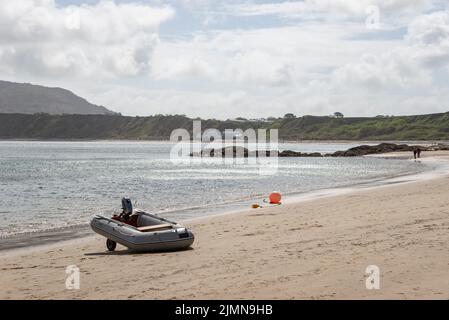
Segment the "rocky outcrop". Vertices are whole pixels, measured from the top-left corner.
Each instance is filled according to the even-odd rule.
[[[437,144],[427,147],[427,151],[449,151],[449,145],[438,143],[440,144]]]
[[[364,145],[352,148],[345,151],[338,151],[332,154],[325,155],[332,157],[355,157],[375,154],[379,154],[395,152],[412,151],[417,148],[419,148],[423,151],[427,150],[427,147],[419,146],[411,146],[404,144],[383,143],[375,146]]]
[[[285,150],[279,153],[279,157],[323,157],[323,155],[322,154],[317,152],[315,153],[305,153],[288,150]]]
[[[345,151],[338,151],[334,153],[327,154],[315,153],[305,153],[289,150],[285,150],[281,152],[273,151],[264,151],[266,157],[274,156],[283,157],[359,157],[369,155],[396,152],[411,152],[418,148],[422,151],[430,151],[449,150],[449,145],[442,144],[434,145],[429,147],[423,146],[411,146],[406,144],[382,143],[381,144],[372,146],[368,145],[363,145],[352,148]],[[260,154],[256,151],[250,151],[246,148],[234,146],[235,147],[230,147],[215,149],[207,149],[203,150],[199,153],[191,154],[191,156],[202,157],[258,157]]]
[[[260,151],[250,151],[246,148],[238,146],[233,146],[235,147],[230,147],[214,149],[205,149],[200,152],[195,153],[191,153],[190,156],[197,157],[234,157],[232,158],[241,157],[260,157],[258,156],[271,157],[323,157],[322,153],[305,153],[287,150],[280,152],[274,150]]]
[[[258,156],[273,157],[278,156],[278,152],[274,150],[270,151],[250,151],[246,148],[238,146],[232,147],[219,148],[215,149],[213,148],[209,149],[205,149],[200,152],[195,153],[191,153],[190,156],[197,157],[234,157],[232,158],[241,157],[260,157]],[[263,152],[264,154],[260,154]]]

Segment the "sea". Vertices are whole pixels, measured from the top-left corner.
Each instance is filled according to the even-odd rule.
[[[206,160],[187,158],[182,161],[174,161],[171,153],[175,144],[167,142],[103,141],[82,142],[78,141],[0,141],[0,239],[0,249],[10,247],[5,239],[21,236],[21,243],[26,243],[27,235],[33,235],[30,239],[51,241],[58,232],[68,237],[77,234],[74,229],[88,234],[88,222],[96,213],[108,216],[120,211],[121,197],[131,197],[135,207],[176,221],[180,221],[222,213],[227,211],[248,208],[253,203],[263,204],[270,192],[278,191],[286,198],[321,190],[370,185],[392,178],[422,173],[433,169],[431,164],[395,159],[386,159],[374,157],[346,158],[279,158],[270,172],[261,173],[261,165],[256,163],[229,163],[220,158]],[[279,143],[279,150],[329,153],[350,148],[362,144],[357,142],[345,143],[314,143]]]

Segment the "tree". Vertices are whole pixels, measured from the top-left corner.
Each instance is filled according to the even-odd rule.
[[[335,118],[340,118],[338,119],[344,118],[344,115],[340,112],[335,112],[334,115]]]
[[[284,118],[287,119],[293,119],[297,117],[295,115],[291,113],[288,113],[284,115]]]

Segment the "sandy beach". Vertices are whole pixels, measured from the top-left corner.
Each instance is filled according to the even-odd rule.
[[[169,253],[135,254],[119,246],[115,253],[106,252],[104,238],[96,236],[48,246],[1,253],[0,268],[0,299],[449,299],[449,174],[421,181],[391,185],[334,196],[191,221],[186,225],[195,232],[196,240],[191,250]],[[80,290],[67,290],[65,284],[67,275],[65,271],[70,264],[81,268]],[[365,285],[366,269],[370,264],[380,267],[380,290],[368,290]],[[449,161],[449,152],[425,153],[425,161],[432,161],[436,156]],[[389,156],[410,158],[410,154],[394,154]]]

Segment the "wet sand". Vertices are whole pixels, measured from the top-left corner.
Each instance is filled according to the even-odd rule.
[[[140,254],[133,253],[120,246],[115,253],[106,252],[104,238],[98,236],[47,246],[0,253],[0,298],[7,299],[280,299],[449,299],[449,175],[443,174],[432,179],[380,187],[305,201],[192,221],[186,225],[195,231],[196,239],[191,250],[168,253]],[[368,265],[377,265],[380,269],[380,290],[368,290],[365,285],[366,275],[365,270]],[[69,264],[80,267],[80,290],[66,290],[66,268]],[[449,159],[449,152],[425,153],[425,161],[432,161],[437,156],[441,159]],[[410,158],[409,154],[389,155]]]

